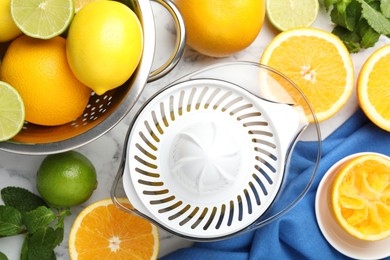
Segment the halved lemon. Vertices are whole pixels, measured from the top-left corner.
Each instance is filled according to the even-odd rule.
[[[371,241],[376,241],[390,236],[390,158],[378,154],[371,153],[356,157],[346,162],[337,172],[331,188],[331,204],[335,218],[343,229],[353,236],[359,239]]]

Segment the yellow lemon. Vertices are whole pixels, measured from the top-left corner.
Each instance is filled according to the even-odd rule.
[[[11,16],[10,7],[10,0],[3,0],[1,1],[0,2],[0,42],[6,42],[11,40],[23,33],[20,30],[16,25]]]
[[[187,37],[187,44],[194,49],[203,54],[214,57],[222,57],[231,55],[248,47],[256,38],[260,31],[263,24],[265,13],[265,5],[263,0],[237,0],[233,1],[213,0],[175,0],[174,2],[183,16],[184,21],[186,25]]]
[[[67,56],[70,67],[77,78],[83,83],[94,90],[98,95],[102,95],[107,91],[120,86],[128,80],[135,70],[140,60],[143,48],[143,36],[141,24],[133,11],[128,7],[120,2],[112,1],[98,1],[90,3],[82,8],[75,17],[69,29],[67,40]]]
[[[0,78],[14,87],[20,94],[24,102],[25,108],[25,118],[28,122],[41,125],[51,126],[64,124],[70,122],[80,116],[83,112],[89,100],[91,90],[76,79],[71,71],[67,62],[65,49],[66,43],[65,39],[59,36],[46,40],[37,39],[22,35],[13,40],[9,46],[3,59],[0,74]]]

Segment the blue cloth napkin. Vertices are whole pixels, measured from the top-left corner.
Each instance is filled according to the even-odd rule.
[[[314,181],[310,189],[303,199],[289,212],[272,223],[253,231],[225,240],[214,242],[198,242],[189,248],[180,249],[162,258],[166,260],[171,259],[243,259],[350,259],[333,248],[323,236],[316,222],[315,209],[315,199],[317,188],[326,171],[336,162],[344,157],[354,153],[368,151],[382,153],[390,156],[390,133],[382,130],[369,121],[362,111],[358,110],[340,127],[322,142],[322,158]],[[311,142],[302,142],[296,148],[303,157],[318,146]]]

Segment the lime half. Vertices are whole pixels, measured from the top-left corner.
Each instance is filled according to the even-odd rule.
[[[17,91],[7,83],[0,81],[0,141],[5,141],[10,139],[16,135],[21,129],[23,127],[25,116],[24,104],[21,97]]]
[[[310,27],[315,21],[317,17],[319,10],[319,4],[318,0],[295,0],[297,1],[289,0],[266,0],[266,10],[269,21],[275,26],[278,30],[283,31],[294,28],[305,27]]]
[[[74,13],[74,4],[73,0],[11,0],[11,14],[14,21],[18,28],[25,34],[31,37],[42,39],[48,39],[59,35],[65,31],[73,19]]]

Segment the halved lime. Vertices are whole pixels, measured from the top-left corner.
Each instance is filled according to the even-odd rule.
[[[315,21],[317,17],[319,10],[319,4],[318,0],[299,0],[295,1],[289,0],[266,0],[266,8],[267,16],[269,20],[275,27],[281,31],[283,31],[294,28],[303,27],[310,27]]]
[[[74,4],[73,0],[11,0],[11,14],[14,21],[20,30],[25,34],[31,37],[43,39],[48,39],[59,35],[65,31],[73,19],[74,13]]]
[[[25,117],[25,113],[24,104],[22,99],[18,92],[11,86],[7,83],[0,81],[0,142],[8,140],[15,136],[20,131],[23,126]]]

